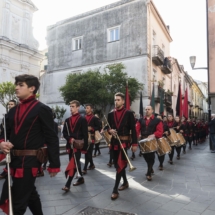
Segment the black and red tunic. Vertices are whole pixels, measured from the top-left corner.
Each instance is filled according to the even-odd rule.
[[[120,109],[121,110],[116,109],[108,114],[108,122],[110,126],[109,130],[110,129],[115,129],[121,141],[122,145],[122,147],[120,144],[117,138],[113,137],[111,139],[111,145],[110,149],[114,151],[113,155],[115,162],[115,166],[117,170],[118,174],[120,172],[126,167],[127,163],[127,159],[126,159],[124,154],[122,151],[121,147],[127,149],[131,146],[129,145],[132,144],[132,146],[138,146],[137,142],[137,138],[135,126],[136,126],[135,119],[133,114],[131,111],[127,110],[124,107]],[[115,152],[119,153],[117,157]]]
[[[175,131],[177,132],[175,133],[178,133],[182,130],[184,133],[184,124],[183,123],[174,121],[174,122],[173,126]],[[178,127],[180,128],[177,128]]]
[[[88,146],[88,133],[87,122],[84,116],[83,118],[79,113],[77,113],[66,119],[65,122],[63,129],[63,135],[64,137],[67,141],[67,149],[69,149],[71,148],[70,144],[72,137],[73,139],[82,140],[83,138],[84,142],[84,146],[83,151],[86,151]]]
[[[52,114],[52,110],[47,106],[35,99],[35,96],[32,96],[25,100],[20,100],[20,104],[10,110],[6,119],[6,123],[7,139],[14,145],[13,150],[36,150],[43,147],[45,141],[47,145],[48,155],[50,164],[48,170],[50,172],[60,172],[59,146],[59,140],[54,130],[54,123]],[[25,168],[32,168],[32,173],[36,178],[37,171],[41,164],[37,159],[36,156],[15,156],[11,152],[11,161],[10,165],[11,169],[11,173],[14,177],[18,178],[23,177],[23,172]],[[4,134],[1,134],[0,138],[0,142],[4,142]]]
[[[75,172],[76,166],[76,162],[80,163],[79,162],[79,160],[75,162],[74,156],[73,153],[81,153],[81,151],[84,153],[86,153],[88,145],[88,131],[87,120],[78,113],[71,116],[71,117],[66,119],[65,122],[63,129],[63,135],[66,140],[67,140],[67,144],[66,149],[67,147],[67,152],[69,153],[70,161],[65,171],[65,175],[67,178],[68,174],[70,177],[73,177]],[[74,148],[71,151],[71,140],[73,139],[82,140],[83,138],[84,142],[84,146],[82,150]]]
[[[146,117],[142,118],[139,119],[139,121],[136,126],[136,130],[138,137],[140,132],[142,137],[142,138],[146,138],[150,135],[154,134],[156,138],[161,138],[163,135],[163,124],[161,120],[157,118],[153,117],[155,116],[153,114],[148,120]]]
[[[115,129],[117,132],[118,136],[130,136],[130,130],[131,132],[131,144],[134,146],[138,146],[137,142],[137,138],[135,125],[136,125],[134,116],[132,112],[123,108],[119,110],[116,109],[108,114],[108,122],[111,128],[111,129]],[[111,141],[111,145],[114,150],[116,150],[120,149],[119,141],[116,138],[112,137]],[[126,148],[130,147],[130,140],[126,140],[122,141],[122,143],[125,149]]]
[[[90,126],[91,130],[89,132],[89,130],[87,131],[91,134],[92,144],[96,143],[95,142],[95,131],[99,131],[100,129],[100,124],[99,119],[92,114],[88,115],[85,116],[85,117],[87,121],[88,125],[89,128]]]
[[[164,121],[163,124],[163,132],[166,132],[167,130],[168,134],[169,135],[163,134],[164,138],[165,137],[169,136],[170,134],[169,128],[167,124],[167,121]]]
[[[174,126],[175,121],[167,121],[167,124],[168,128],[173,128]]]
[[[192,137],[193,136],[194,130],[194,126],[193,122],[189,121],[191,122],[187,122],[185,126],[185,135],[183,136]]]

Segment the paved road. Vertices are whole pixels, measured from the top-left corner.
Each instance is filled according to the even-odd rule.
[[[153,181],[149,182],[145,180],[146,164],[142,157],[138,157],[132,163],[138,169],[128,174],[130,188],[124,191],[120,192],[120,198],[113,202],[110,198],[113,189],[115,173],[114,168],[110,168],[106,165],[109,157],[107,148],[102,149],[102,154],[94,159],[97,169],[89,171],[85,178],[85,184],[77,187],[71,187],[71,191],[66,194],[60,190],[64,185],[66,180],[64,176],[64,171],[68,161],[67,155],[61,155],[62,172],[54,178],[50,178],[47,173],[43,178],[38,178],[36,184],[42,200],[44,215],[71,215],[75,214],[79,211],[88,206],[103,208],[119,211],[130,212],[140,215],[150,214],[155,215],[196,215],[200,214],[205,215],[215,215],[215,154],[210,153],[208,143],[205,143],[193,148],[193,150],[188,151],[186,155],[182,155],[179,161],[175,159],[174,165],[170,165],[166,155],[165,166],[165,171],[158,171],[158,163],[157,159],[154,167],[155,173],[153,177]],[[25,214],[29,215],[31,214],[28,210]],[[1,188],[3,181],[0,181]]]

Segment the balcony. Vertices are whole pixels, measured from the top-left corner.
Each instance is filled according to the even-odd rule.
[[[172,104],[172,95],[171,95],[167,93],[165,93],[165,102],[167,106],[171,106]]]
[[[157,85],[156,84],[154,89],[155,91],[155,102],[160,103],[161,93],[163,90],[163,88],[162,88]]]
[[[172,68],[171,61],[167,58],[165,58],[162,66],[161,67],[161,71],[165,74],[170,74],[172,72]]]
[[[153,53],[152,60],[155,65],[159,66],[163,65],[164,61],[164,53],[159,46],[155,45],[153,47]]]

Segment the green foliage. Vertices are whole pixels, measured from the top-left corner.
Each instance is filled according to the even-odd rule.
[[[7,106],[9,101],[12,100],[17,100],[17,98],[15,94],[15,85],[11,82],[4,82],[0,84],[0,102],[6,109],[7,111]]]
[[[62,121],[62,119],[66,111],[66,109],[57,105],[54,107],[52,107],[52,108],[56,115],[57,121],[58,119],[58,123],[59,125]]]
[[[65,85],[59,89],[64,100],[68,105],[71,100],[79,100],[82,105],[88,103],[92,103],[97,112],[105,112],[108,106],[109,110],[113,107],[114,103],[114,94],[117,92],[121,92],[125,93],[126,85],[127,80],[128,82],[130,98],[130,101],[133,102],[137,96],[139,90],[142,89],[142,84],[138,82],[135,78],[127,77],[127,73],[123,72],[125,66],[121,63],[113,64],[106,67],[102,73],[99,69],[93,70],[89,70],[88,72],[80,74],[68,74]]]

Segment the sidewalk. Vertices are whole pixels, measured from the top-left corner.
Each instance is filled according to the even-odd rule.
[[[137,169],[130,173],[127,170],[130,188],[124,191],[121,191],[118,199],[113,202],[110,198],[114,184],[115,172],[114,167],[110,168],[106,165],[109,159],[108,149],[104,147],[101,151],[101,155],[94,158],[96,169],[89,171],[85,177],[85,184],[75,187],[71,187],[71,192],[65,193],[60,189],[65,185],[66,180],[64,175],[64,171],[68,162],[68,155],[61,155],[61,168],[62,172],[58,174],[56,178],[50,178],[47,174],[43,177],[37,179],[36,185],[42,201],[44,215],[74,215],[88,206],[116,211],[126,212],[141,215],[149,214],[156,215],[196,215],[200,214],[207,215],[215,215],[215,170],[214,166],[215,162],[215,154],[209,152],[208,142],[192,148],[194,150],[188,150],[186,155],[181,154],[181,160],[176,160],[175,154],[174,165],[167,164],[168,158],[167,155],[164,164],[164,171],[158,171],[158,160],[156,156],[156,162],[154,166],[155,174],[153,177],[153,181],[149,182],[145,180],[146,164],[143,158],[138,156],[132,163]],[[1,188],[3,183],[1,179],[0,186]],[[25,215],[31,214],[28,210]],[[82,163],[85,162],[82,155]],[[102,214],[115,214],[113,213],[103,213]]]

